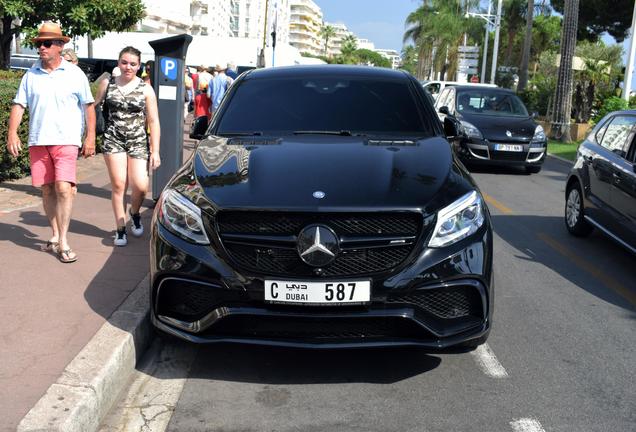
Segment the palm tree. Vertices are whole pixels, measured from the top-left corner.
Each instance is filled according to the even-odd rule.
[[[357,49],[357,39],[354,35],[350,34],[342,39],[340,54],[341,59],[343,64],[350,64],[355,63],[355,54],[354,54]]]
[[[565,3],[561,42],[560,47],[560,64],[557,79],[557,83],[554,100],[555,100],[553,117],[551,127],[551,134],[552,138],[565,142],[571,142],[570,126],[571,110],[571,102],[573,90],[573,75],[572,64],[576,42],[579,8],[579,0],[566,0]]]
[[[324,46],[325,54],[323,55],[327,56],[328,45],[329,39],[333,38],[336,34],[335,30],[332,26],[328,25],[324,25],[320,28],[319,32],[319,36],[323,38],[325,42]]]
[[[532,39],[532,29],[534,14],[534,0],[528,0],[526,15],[526,31],[525,35],[520,68],[518,88],[519,91],[523,91],[527,85],[528,77],[528,68],[530,55],[530,51]]]
[[[426,78],[433,69],[452,76],[457,67],[457,48],[462,42],[464,33],[468,34],[472,40],[480,40],[483,26],[478,18],[465,18],[464,13],[479,3],[474,0],[424,0],[422,5],[409,15],[406,19],[407,28],[403,39],[405,43],[412,41],[417,48],[418,60],[416,74],[418,78]]]

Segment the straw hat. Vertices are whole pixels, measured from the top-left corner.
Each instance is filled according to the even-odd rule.
[[[69,43],[71,37],[65,36],[62,33],[61,28],[57,23],[47,22],[42,24],[42,25],[39,29],[37,38],[33,38],[34,42],[49,40],[61,40],[65,43]]]
[[[227,68],[220,65],[221,64],[216,64],[215,68],[213,69],[217,72],[225,71],[226,69]]]

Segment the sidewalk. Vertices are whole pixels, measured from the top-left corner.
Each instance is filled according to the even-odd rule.
[[[39,189],[31,187],[30,178],[0,184],[0,301],[0,401],[0,431],[14,431],[22,418],[60,376],[67,365],[89,341],[148,273],[149,264],[148,235],[152,201],[147,199],[142,210],[142,219],[145,229],[143,237],[138,239],[130,236],[128,246],[121,248],[113,248],[114,224],[110,201],[110,185],[102,155],[78,161],[78,194],[75,200],[70,227],[69,242],[80,258],[73,264],[61,264],[54,254],[39,250],[50,236],[47,220],[42,209]]]

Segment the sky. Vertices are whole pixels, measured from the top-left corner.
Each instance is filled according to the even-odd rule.
[[[405,20],[407,16],[421,5],[421,0],[313,0],[321,8],[324,20],[331,23],[344,23],[357,37],[369,39],[379,49],[393,49],[401,53],[403,45],[402,41],[405,30]]]

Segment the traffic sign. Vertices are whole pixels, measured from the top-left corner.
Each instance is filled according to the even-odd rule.
[[[478,53],[479,51],[479,46],[459,46],[458,48],[458,52],[463,53]]]
[[[161,60],[161,70],[163,74],[167,79],[171,80],[175,80],[177,76],[177,59],[169,58],[164,56]]]
[[[478,59],[474,58],[461,58],[458,60],[458,64],[460,68],[464,66],[467,67],[478,66],[479,62]]]

